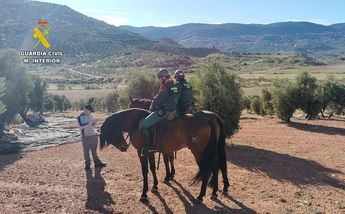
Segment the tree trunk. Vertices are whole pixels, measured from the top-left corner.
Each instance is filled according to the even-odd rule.
[[[332,111],[328,117],[329,118],[331,118],[333,116],[333,112],[335,111]]]
[[[320,112],[322,116],[322,118],[325,118],[324,111],[322,109]]]
[[[24,111],[20,112],[19,113],[19,114],[23,119],[25,122],[27,118],[27,113],[29,109],[30,108],[26,108]]]

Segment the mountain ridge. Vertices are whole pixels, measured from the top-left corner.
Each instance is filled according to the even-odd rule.
[[[46,36],[52,46],[51,50],[57,50],[62,51],[68,55],[89,55],[95,57],[105,57],[118,54],[127,54],[133,52],[155,51],[162,52],[167,52],[177,54],[199,54],[203,55],[215,52],[217,50],[204,48],[202,53],[198,53],[180,45],[171,43],[169,45],[148,39],[137,33],[131,32],[82,14],[66,6],[57,4],[36,1],[16,0],[1,0],[0,15],[0,48],[11,48],[21,50],[46,50],[41,46],[38,48],[33,48],[37,40],[33,36],[33,27],[37,26],[39,20],[46,20],[51,28],[50,33]]]
[[[229,23],[217,24],[189,23],[177,26],[167,27],[146,27],[118,26],[122,29],[138,33],[147,38],[155,40],[165,37],[172,39],[181,44],[187,47],[215,47],[223,51],[232,52],[298,52],[312,52],[344,49],[345,45],[339,46],[338,42],[344,42],[345,23],[340,23],[327,26],[310,22],[293,22],[280,22],[268,24],[251,24]]]

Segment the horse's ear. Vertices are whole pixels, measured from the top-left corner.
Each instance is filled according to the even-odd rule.
[[[133,103],[133,99],[130,95],[129,99],[130,97],[130,103]]]

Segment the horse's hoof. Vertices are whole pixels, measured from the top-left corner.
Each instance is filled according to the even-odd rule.
[[[151,190],[152,193],[158,193],[158,188],[157,187],[153,187]]]
[[[217,195],[216,194],[212,194],[210,198],[212,200],[216,200],[217,199]]]
[[[171,181],[167,178],[165,178],[163,182],[163,183],[168,184],[169,184],[169,181]]]
[[[148,198],[143,196],[141,196],[140,201],[140,202],[144,203],[148,203]]]
[[[197,204],[201,204],[203,202],[203,198],[199,196],[195,199],[195,203]]]
[[[223,191],[222,194],[224,196],[229,196],[228,191]]]

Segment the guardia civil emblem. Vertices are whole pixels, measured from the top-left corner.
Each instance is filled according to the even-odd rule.
[[[37,39],[37,41],[34,46],[35,49],[39,44],[40,44],[44,46],[46,48],[51,48],[51,44],[49,42],[47,38],[47,36],[50,32],[51,29],[49,25],[48,27],[48,21],[42,20],[38,22],[38,26],[36,26],[33,28],[34,34],[33,32],[33,37]]]

